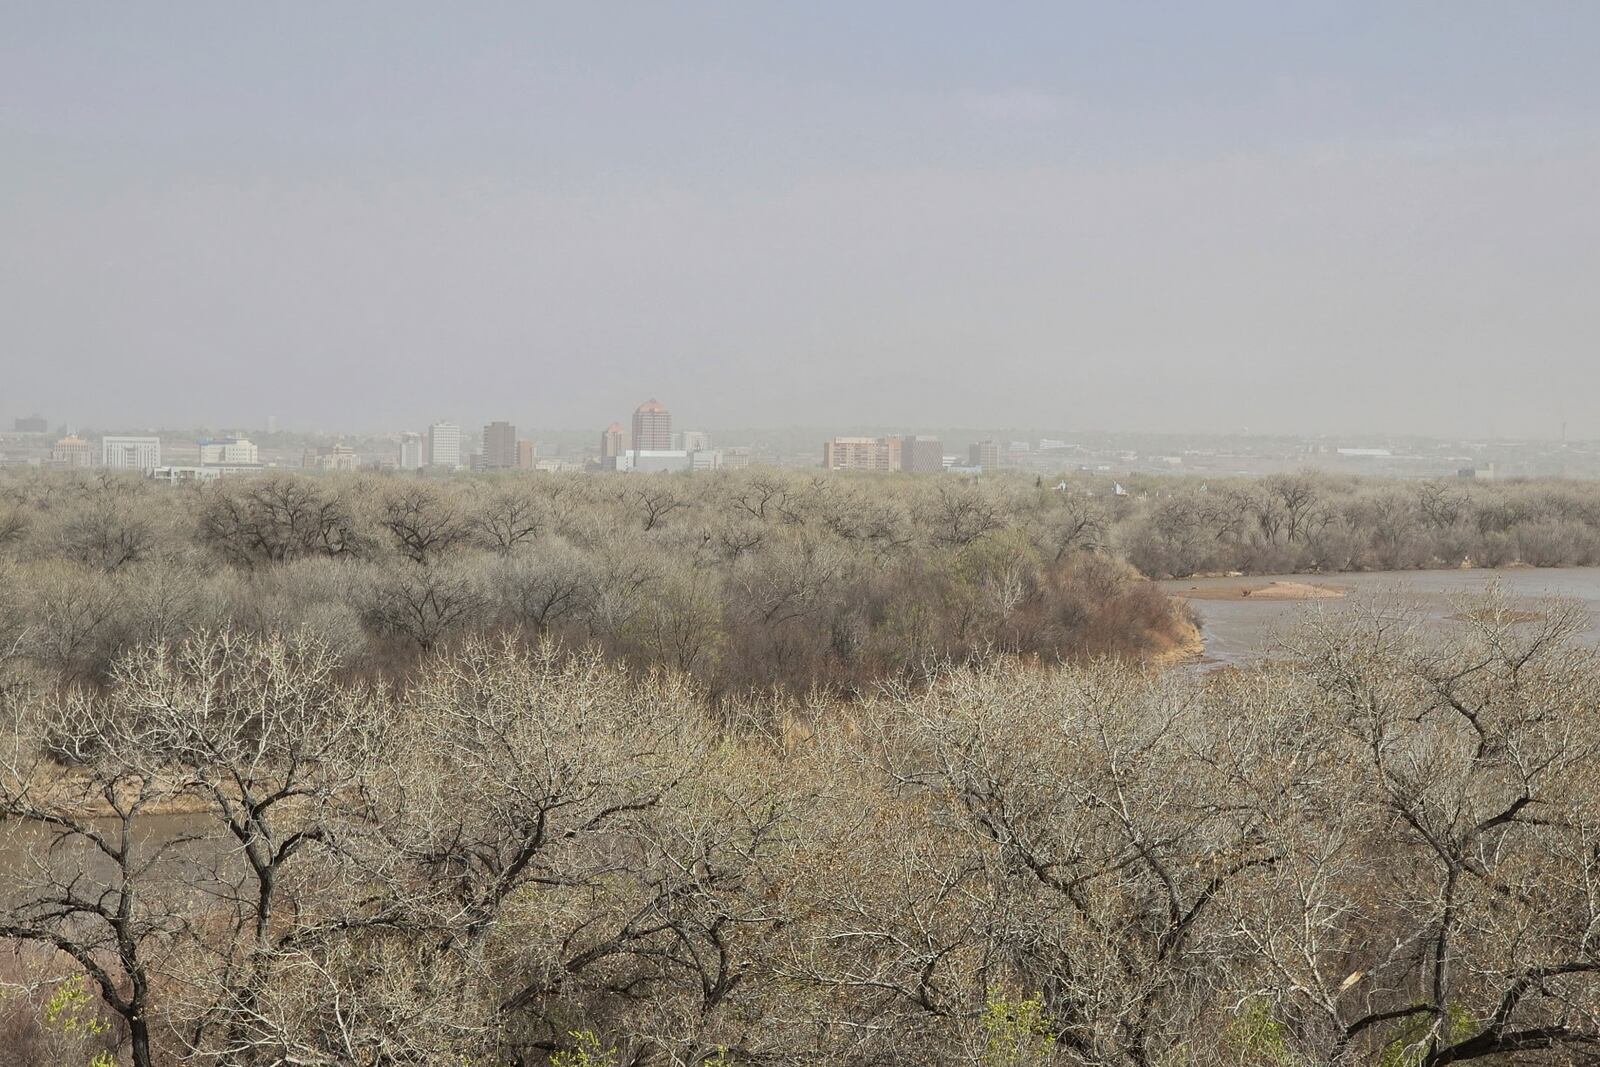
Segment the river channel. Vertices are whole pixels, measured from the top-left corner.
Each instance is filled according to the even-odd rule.
[[[1187,598],[1200,620],[1206,648],[1201,664],[1238,665],[1270,651],[1277,636],[1310,613],[1343,611],[1373,597],[1397,594],[1416,607],[1426,619],[1442,627],[1460,625],[1451,618],[1462,610],[1462,598],[1487,591],[1496,582],[1512,597],[1533,600],[1556,597],[1578,602],[1588,610],[1592,624],[1581,640],[1600,645],[1600,567],[1588,568],[1515,568],[1353,573],[1329,575],[1289,575],[1179,579],[1158,583],[1167,593]],[[1315,586],[1343,592],[1345,596],[1320,599],[1273,599],[1270,591],[1274,584]]]

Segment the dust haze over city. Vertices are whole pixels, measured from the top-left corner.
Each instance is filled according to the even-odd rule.
[[[0,1067],[1579,1067],[1600,1050],[1600,114],[1600,5],[1571,2],[1099,4],[60,3],[0,7]]]
[[[97,427],[260,426],[269,412],[295,429],[368,430],[506,418],[526,427],[597,429],[656,394],[696,425],[1431,434],[1600,437],[1593,289],[1600,255],[1600,78],[1590,52],[1600,16],[1589,4],[1249,4],[1163,9],[1076,5],[649,6],[345,4],[320,8],[78,4],[12,8],[0,52],[4,410]]]

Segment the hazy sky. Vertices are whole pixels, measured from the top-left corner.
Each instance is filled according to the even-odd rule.
[[[0,414],[42,413],[73,424],[259,425],[385,427],[509,417],[525,428],[602,426],[653,394],[675,411],[679,425],[864,424],[1545,434],[1600,435],[1600,3],[1394,3],[682,3],[12,3],[0,4]]]

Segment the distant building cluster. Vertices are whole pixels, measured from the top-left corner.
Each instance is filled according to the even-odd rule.
[[[713,471],[763,465],[824,469],[841,472],[982,475],[998,470],[1058,482],[1063,471],[1096,477],[1145,474],[1226,477],[1308,468],[1373,476],[1489,480],[1534,477],[1600,477],[1600,448],[1565,439],[1483,440],[1413,438],[1373,435],[1352,439],[1306,436],[1077,432],[1025,441],[1022,433],[969,433],[841,435],[819,442],[816,434],[792,427],[770,427],[748,445],[733,446],[700,429],[677,429],[673,412],[653,396],[600,431],[555,431],[540,443],[520,434],[515,422],[499,418],[474,429],[444,418],[424,428],[385,432],[281,430],[276,416],[265,417],[265,434],[204,430],[187,433],[82,429],[40,414],[8,415],[0,428],[0,466],[119,471],[172,483],[196,483],[271,469],[297,468],[322,472],[507,472],[600,471],[629,473]]]
[[[613,422],[601,432],[599,444],[599,467],[603,470],[627,472],[661,472],[721,469],[724,465],[724,454],[712,447],[710,435],[702,431],[673,431],[671,411],[652,397],[638,406],[632,416],[631,433],[625,441],[621,423]]]
[[[941,438],[925,435],[893,435],[880,437],[839,436],[823,442],[823,469],[878,472],[939,473],[952,467],[953,457],[946,456]]]

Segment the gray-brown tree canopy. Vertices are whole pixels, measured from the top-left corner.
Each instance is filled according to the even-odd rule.
[[[403,1065],[1128,1065],[1576,1064],[1600,1052],[1600,659],[1574,639],[1588,620],[1564,603],[1511,604],[1497,593],[1464,606],[1452,628],[1424,628],[1403,601],[1376,600],[1308,621],[1258,666],[1203,675],[1157,668],[1183,617],[1110,551],[1153,534],[1192,551],[1210,522],[1259,551],[1335,535],[1350,544],[1468,546],[1491,514],[1523,532],[1587,519],[1548,517],[1565,488],[1356,486],[1295,479],[1112,499],[1007,484],[798,478],[763,473],[638,486],[624,479],[441,482],[280,478],[175,493],[113,479],[8,483],[17,524],[0,576],[0,911],[0,1044],[17,1064],[389,1067]]]

